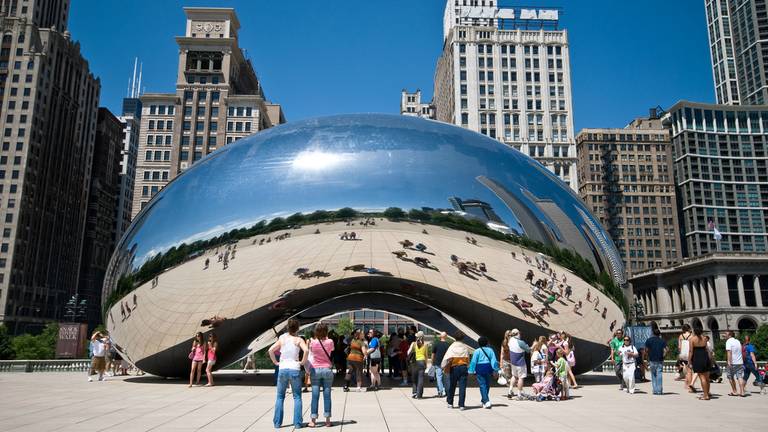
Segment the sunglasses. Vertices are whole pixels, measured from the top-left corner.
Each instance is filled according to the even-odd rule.
[[[625,342],[629,342],[631,340],[627,338],[624,339]]]

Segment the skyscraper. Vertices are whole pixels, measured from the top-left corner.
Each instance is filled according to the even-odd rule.
[[[762,105],[768,103],[768,0],[705,0],[708,30],[717,102],[721,104],[738,105]]]
[[[124,124],[106,108],[99,108],[91,174],[82,255],[78,296],[78,301],[86,300],[84,317],[92,328],[101,323],[101,293],[106,270],[116,243],[116,234],[117,226],[115,222],[116,211],[119,207],[121,167],[124,132]]]
[[[577,189],[576,160],[573,125],[568,34],[566,30],[559,29],[559,9],[510,8],[498,7],[495,0],[447,0],[444,16],[444,50],[438,61],[435,74],[433,104],[437,120],[455,124],[487,135],[513,147],[535,158],[570,185],[573,189]]]
[[[672,171],[673,160],[669,131],[663,126],[654,108],[649,117],[635,119],[624,129],[583,129],[576,138],[579,179],[579,194],[594,214],[599,217],[620,253],[626,269],[631,274],[644,270],[669,266],[677,263],[682,259],[675,196],[675,187]]]
[[[130,224],[131,220],[137,158],[139,143],[139,135],[142,105],[139,97],[141,93],[141,68],[137,79],[137,67],[138,59],[134,64],[134,73],[129,85],[127,97],[123,99],[122,114],[119,118],[123,125],[123,135],[120,166],[119,185],[119,193],[115,221],[116,226],[115,233],[116,242],[120,239]]]
[[[187,19],[185,35],[176,38],[179,48],[176,94],[148,93],[140,97],[142,104],[140,138],[132,212],[134,217],[168,181],[208,154],[220,147],[248,135],[285,121],[279,105],[268,103],[259,80],[250,61],[238,44],[239,20],[232,8],[184,8]]]
[[[90,72],[88,64],[81,54],[79,44],[72,41],[67,26],[69,0],[11,0],[0,3],[2,46],[0,53],[0,129],[3,133],[0,155],[0,194],[4,214],[0,221],[3,237],[0,246],[0,320],[10,324],[11,331],[20,332],[33,329],[52,319],[63,319],[63,307],[71,295],[77,292],[96,128],[100,83]]]
[[[675,184],[683,237],[684,257],[694,257],[715,252],[765,252],[768,243],[768,171],[766,156],[768,149],[768,106],[730,106],[705,104],[682,101],[670,108],[668,116],[672,133]]]

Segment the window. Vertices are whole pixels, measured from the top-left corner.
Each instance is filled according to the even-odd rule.
[[[219,110],[218,107],[211,107],[210,112],[210,116],[211,118],[218,117]]]
[[[211,98],[212,102],[218,102],[220,97],[220,92],[218,91],[213,91],[211,94]]]
[[[244,129],[246,132],[250,132],[251,130],[251,122],[245,122],[244,127]]]
[[[185,90],[184,93],[184,100],[187,101],[192,101],[193,99],[193,91],[187,90]]]
[[[209,130],[213,132],[213,131],[217,131],[218,122],[210,122],[209,125]]]
[[[189,121],[184,121],[183,124],[183,129],[184,131],[188,131],[191,130],[191,122]]]
[[[152,115],[156,114],[157,110],[157,106],[155,105],[150,105],[150,114]]]
[[[204,130],[204,122],[201,121],[196,123],[196,131],[200,132]]]
[[[246,107],[245,111],[245,115],[249,117],[252,116],[252,107]]]
[[[184,109],[184,116],[187,117],[191,117],[192,113],[192,107],[190,106],[185,106]]]
[[[208,146],[216,146],[217,142],[217,137],[215,136],[209,136],[208,141]]]

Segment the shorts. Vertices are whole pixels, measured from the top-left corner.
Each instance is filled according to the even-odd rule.
[[[101,356],[103,357],[93,357],[91,363],[91,369],[96,372],[101,373],[103,373],[106,367],[106,362],[105,357]]]
[[[727,367],[727,378],[730,380],[736,379],[743,380],[744,374],[745,369],[743,363],[738,365],[732,365]]]
[[[370,366],[377,366],[381,365],[382,361],[382,359],[380,358],[370,358]]]
[[[208,360],[208,362],[207,362],[209,366],[212,366],[216,364],[216,360],[214,359],[212,360]]]
[[[527,370],[526,366],[524,366],[510,365],[511,372],[511,376],[515,378],[523,379],[526,378],[527,374]]]

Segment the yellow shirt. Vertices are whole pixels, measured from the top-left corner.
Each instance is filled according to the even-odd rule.
[[[425,343],[419,348],[417,343],[414,343],[414,345],[413,349],[415,353],[415,357],[416,361],[426,361],[427,351],[427,344]]]

